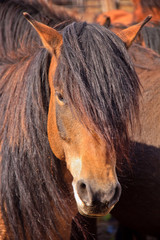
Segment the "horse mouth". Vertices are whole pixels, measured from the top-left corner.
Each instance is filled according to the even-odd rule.
[[[106,215],[113,209],[115,205],[114,205],[109,208],[106,206],[100,206],[98,205],[93,207],[91,206],[92,207],[85,206],[82,208],[83,207],[78,207],[78,210],[81,215],[92,218],[101,217]]]
[[[115,205],[119,200],[120,194],[121,194],[121,190],[120,185],[116,185],[119,186],[115,188],[113,193],[111,196],[109,201],[105,200],[107,199],[102,198],[103,196],[103,191],[100,195],[100,192],[98,192],[99,194],[93,196],[91,195],[88,196],[92,198],[90,199],[93,201],[86,201],[87,198],[82,200],[82,199],[79,195],[76,188],[75,187],[73,183],[74,194],[77,205],[78,210],[80,214],[89,217],[101,217],[106,215],[112,210]],[[99,196],[101,197],[96,197]]]

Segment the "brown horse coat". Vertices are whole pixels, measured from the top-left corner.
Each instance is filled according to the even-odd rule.
[[[146,49],[138,45],[133,45],[129,51],[138,75],[140,79],[142,95],[140,101],[140,128],[135,131],[134,136],[132,136],[132,146],[130,151],[131,161],[131,168],[123,166],[121,171],[118,174],[123,189],[121,199],[112,212],[112,213],[119,221],[121,225],[141,234],[146,235],[160,236],[160,204],[159,206],[160,198],[160,111],[160,56],[152,51],[153,50]]]

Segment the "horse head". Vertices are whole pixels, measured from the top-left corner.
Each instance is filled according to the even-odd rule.
[[[88,109],[89,115],[83,115],[83,113],[87,111],[81,103],[83,102],[83,91],[73,95],[71,90],[75,86],[69,86],[70,94],[71,95],[70,100],[66,95],[67,88],[64,85],[62,71],[56,72],[60,62],[62,63],[61,67],[63,68],[62,53],[67,47],[71,49],[71,45],[64,44],[65,40],[61,33],[50,27],[36,21],[29,15],[26,12],[24,15],[36,30],[40,37],[44,46],[52,55],[49,71],[49,76],[50,92],[51,90],[48,118],[48,137],[51,148],[56,157],[61,160],[65,160],[67,167],[73,178],[72,184],[78,209],[81,214],[91,216],[101,216],[107,214],[113,207],[120,198],[121,191],[121,187],[118,181],[116,173],[116,153],[113,148],[108,146],[106,139],[103,135],[102,131],[97,130],[96,125],[91,120],[91,115],[99,116],[103,114],[102,110],[100,115],[96,115],[100,108],[95,109],[92,103],[92,99],[86,97],[87,101],[89,102],[93,109]],[[136,26],[126,29],[119,33],[119,37],[123,40],[126,46],[130,46],[131,43],[144,23],[142,23]],[[77,109],[74,105],[74,97],[78,97],[77,104],[78,102]],[[55,79],[61,78],[61,82],[59,84]],[[64,70],[68,72],[72,66],[69,67]],[[85,79],[87,73],[82,74]],[[97,116],[97,122],[99,120]]]

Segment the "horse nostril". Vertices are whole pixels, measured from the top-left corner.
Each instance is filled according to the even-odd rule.
[[[79,196],[83,203],[84,202],[86,204],[90,202],[91,200],[91,194],[90,189],[86,182],[83,181],[85,180],[79,180],[77,183],[77,192]]]
[[[108,206],[109,208],[116,204],[119,200],[121,193],[121,185],[118,183],[115,189],[114,194],[110,201],[109,202]]]
[[[110,208],[114,205],[116,204],[116,203],[119,199],[121,192],[121,187],[119,183],[115,186],[113,185],[106,191],[105,191],[99,188],[95,188],[95,186],[86,181],[82,180],[79,180],[77,183],[76,187],[77,189],[77,193],[82,202],[88,207],[93,207],[98,209]]]
[[[78,193],[80,196],[85,193],[87,192],[87,187],[86,183],[82,180],[79,180],[77,183],[77,187]]]
[[[86,184],[82,182],[81,184],[80,182],[80,188],[84,190],[86,189]]]

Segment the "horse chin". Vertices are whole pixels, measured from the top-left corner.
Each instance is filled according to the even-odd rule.
[[[114,206],[112,206],[112,207],[101,210],[100,211],[98,207],[89,207],[85,206],[82,208],[83,207],[78,207],[78,210],[81,215],[91,218],[95,218],[104,216],[108,214],[112,210]]]

